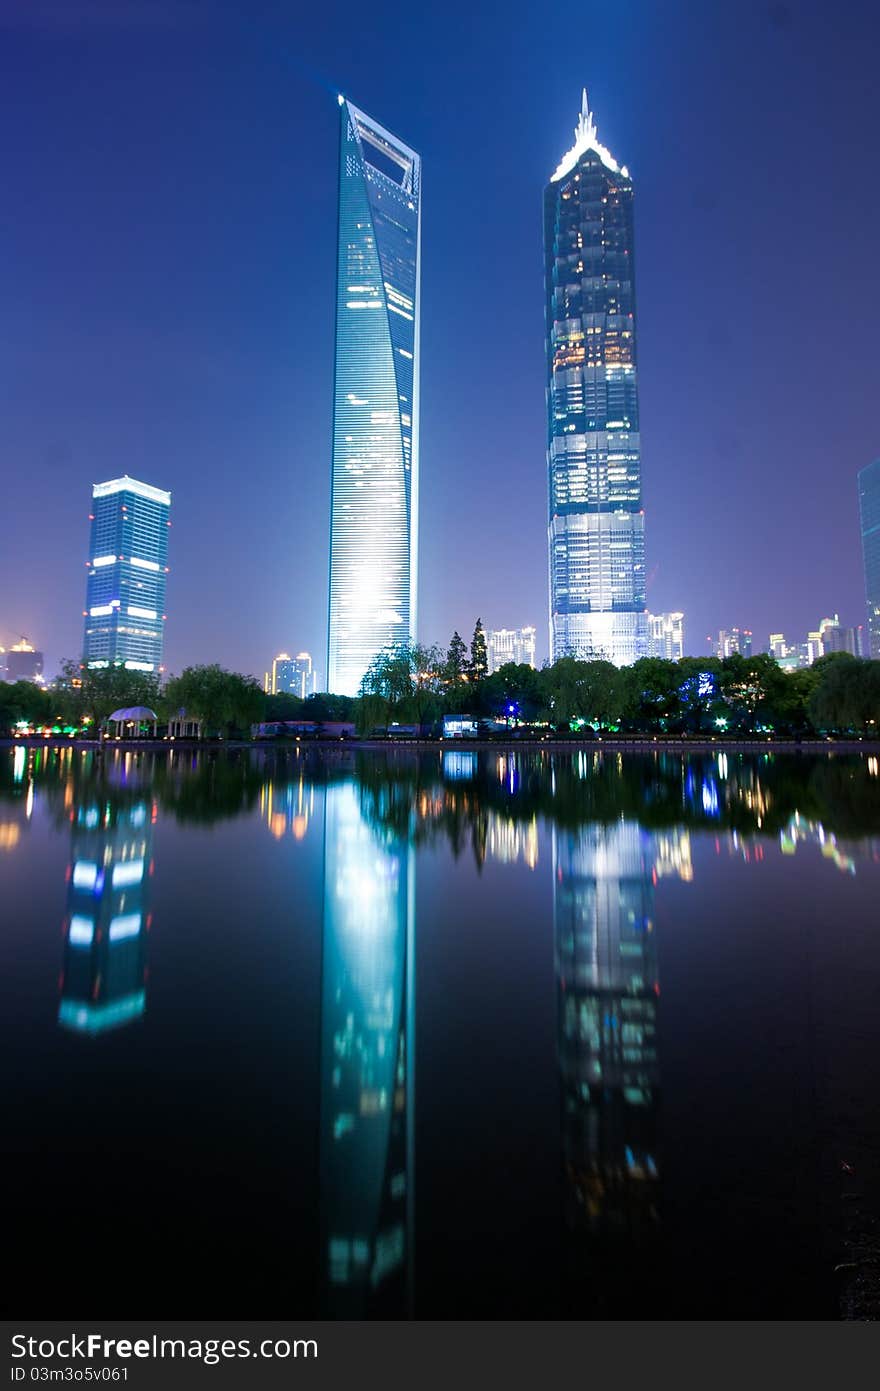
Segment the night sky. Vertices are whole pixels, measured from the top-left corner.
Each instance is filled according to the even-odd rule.
[[[855,473],[880,452],[878,345],[877,8],[868,4],[557,0],[553,3],[272,3],[268,0],[0,0],[2,232],[0,644],[25,633],[47,653],[47,668],[80,651],[91,482],[128,473],[173,491],[166,668],[213,660],[261,676],[275,651],[308,649],[325,672],[339,90],[423,154],[420,639],[447,641],[454,626],[468,637],[478,612],[488,626],[537,625],[540,657],[547,655],[546,500],[541,191],[571,139],[585,82],[602,140],[635,179],[638,344],[650,610],[685,609],[689,651],[704,652],[709,630],[745,624],[762,647],[771,629],[797,639],[835,609],[845,624],[865,622]]]

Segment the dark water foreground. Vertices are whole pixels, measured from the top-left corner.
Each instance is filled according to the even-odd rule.
[[[94,752],[0,749],[0,940],[2,944],[7,1313],[19,1316],[282,1317],[874,1317],[880,1307],[880,786],[877,755],[421,751]]]

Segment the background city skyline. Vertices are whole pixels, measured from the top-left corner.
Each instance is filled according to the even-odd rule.
[[[856,475],[880,451],[872,392],[880,289],[869,275],[880,193],[872,179],[874,16],[844,4],[835,29],[817,4],[747,3],[726,14],[675,4],[556,5],[552,24],[530,4],[509,7],[502,29],[489,6],[433,13],[385,3],[365,21],[351,3],[295,19],[281,3],[197,5],[33,0],[3,9],[0,65],[6,102],[7,276],[2,361],[6,522],[0,557],[0,644],[25,634],[46,653],[46,672],[80,651],[91,484],[127,473],[172,492],[166,669],[211,659],[261,676],[274,652],[305,649],[325,668],[335,264],[337,89],[417,149],[424,158],[420,639],[445,642],[456,626],[467,639],[478,612],[488,627],[536,625],[539,663],[547,653],[547,554],[541,193],[570,139],[585,82],[603,143],[633,171],[649,610],[685,610],[687,649],[700,653],[718,627],[750,626],[759,651],[771,630],[796,638],[836,610],[845,624],[865,623]]]

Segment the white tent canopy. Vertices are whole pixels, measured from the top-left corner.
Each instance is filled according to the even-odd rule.
[[[124,707],[115,711],[108,717],[107,724],[111,732],[111,737],[133,739],[157,737],[158,716],[151,708],[143,706]],[[145,724],[151,726],[151,734],[144,734],[142,728]]]
[[[112,722],[128,722],[141,721],[157,722],[159,716],[151,709],[144,706],[136,706],[118,709],[107,718]]]

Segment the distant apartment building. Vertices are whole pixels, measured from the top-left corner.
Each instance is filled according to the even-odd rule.
[[[796,670],[800,665],[800,658],[798,647],[788,643],[783,633],[771,633],[769,636],[767,653],[772,656],[783,670],[789,671]]]
[[[490,675],[508,662],[535,667],[536,631],[535,627],[524,627],[519,629],[511,630],[505,629],[489,630],[486,635],[488,670]]]
[[[677,661],[684,657],[684,615],[681,611],[662,614],[647,614],[648,634],[648,656]]]
[[[807,632],[806,642],[799,644],[800,666],[809,666],[823,654],[821,634],[818,630]]]
[[[4,656],[0,656],[0,664],[5,663],[5,680],[11,683],[24,680],[41,683],[43,679],[44,655],[29,643],[23,636],[19,642],[13,645]]]
[[[835,652],[847,652],[854,656],[862,656],[862,640],[863,630],[861,626],[844,627],[840,622],[839,617],[836,613],[832,618],[824,618],[819,625],[819,634],[823,655]]]
[[[316,686],[316,673],[313,668],[311,655],[307,652],[302,652],[293,657],[284,652],[273,658],[271,671],[264,673],[264,691],[269,694],[291,694],[303,699],[315,692]]]
[[[164,639],[170,493],[127,476],[93,485],[83,653],[84,664],[93,669],[120,665],[129,670],[157,673],[162,670]]]
[[[737,654],[747,657],[752,656],[752,645],[753,635],[751,630],[735,627],[729,630],[719,630],[717,637],[714,642],[715,655],[721,659]]]
[[[858,478],[860,510],[860,519],[867,616],[867,632],[864,645],[864,655],[880,661],[880,458],[860,471]]]

